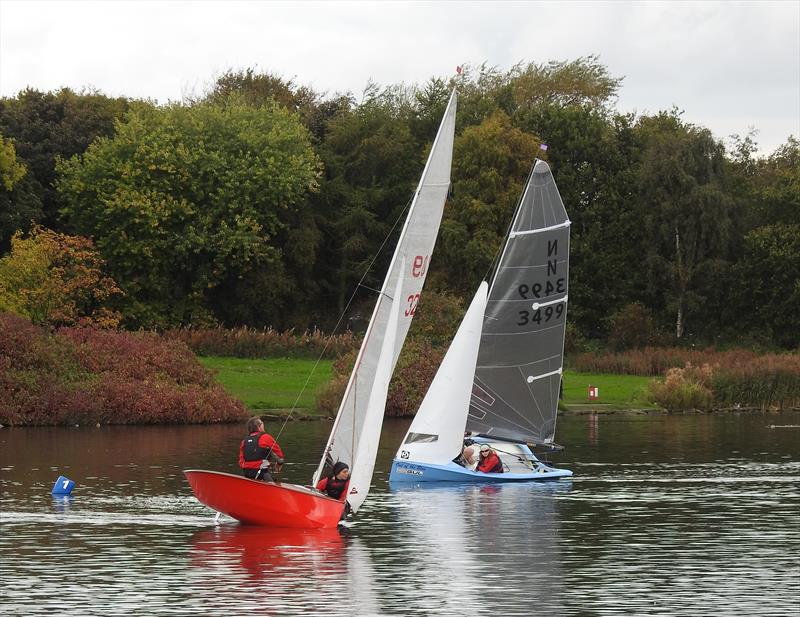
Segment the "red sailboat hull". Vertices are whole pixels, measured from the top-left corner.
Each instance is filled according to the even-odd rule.
[[[343,511],[344,503],[302,486],[258,481],[227,473],[199,470],[186,470],[184,472],[197,499],[206,506],[232,517],[246,524],[273,527],[311,529],[336,527]]]

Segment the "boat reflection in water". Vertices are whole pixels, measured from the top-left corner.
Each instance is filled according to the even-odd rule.
[[[193,535],[190,561],[193,572],[203,583],[198,590],[204,608],[209,610],[222,609],[232,605],[232,595],[241,597],[233,599],[235,606],[270,608],[277,614],[304,612],[311,614],[382,614],[375,591],[373,567],[369,554],[358,538],[347,537],[347,529],[308,529],[274,528],[233,524],[223,524],[212,528],[200,530]]]
[[[308,568],[312,571],[330,570],[332,575],[341,574],[341,569],[337,570],[344,548],[344,541],[337,529],[308,530],[285,528],[273,528],[232,524],[224,524],[213,528],[199,531],[192,538],[192,565],[200,567],[208,567],[215,570],[221,568],[240,572],[255,580],[263,580],[273,574],[276,569]]]
[[[406,542],[414,547],[414,560],[408,566],[416,569],[421,598],[426,598],[426,606],[414,607],[429,614],[502,614],[526,606],[535,607],[536,614],[560,614],[563,607],[563,578],[557,512],[559,499],[571,490],[571,480],[557,483],[491,484],[484,485],[443,483],[398,484],[391,487],[395,495],[397,524],[408,536]],[[430,601],[433,596],[438,600],[433,608]]]

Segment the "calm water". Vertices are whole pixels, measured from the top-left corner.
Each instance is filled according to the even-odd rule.
[[[544,485],[450,486],[394,491],[386,484],[390,460],[407,424],[391,421],[385,427],[373,490],[351,529],[311,532],[246,528],[228,520],[215,527],[212,512],[195,501],[180,471],[186,467],[234,471],[241,426],[1,429],[0,439],[0,614],[146,615],[320,614],[341,615],[796,615],[800,612],[800,428],[772,428],[768,425],[800,425],[800,413],[776,415],[641,417],[571,417],[560,419],[559,441],[569,446],[557,461],[577,473],[571,482]],[[290,423],[279,440],[289,455],[283,478],[307,483],[330,430],[326,423]],[[49,490],[60,473],[78,482],[71,499],[51,498]]]

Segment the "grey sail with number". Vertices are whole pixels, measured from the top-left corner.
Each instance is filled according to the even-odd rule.
[[[466,430],[540,445],[553,443],[557,408],[562,374],[568,288],[569,242],[569,220],[549,166],[543,161],[537,160],[529,177],[491,283],[484,320]]]

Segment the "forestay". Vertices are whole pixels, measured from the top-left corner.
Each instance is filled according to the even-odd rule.
[[[392,302],[388,294],[399,287],[399,297],[403,303],[397,324],[391,359],[391,373],[396,363],[414,314],[427,273],[431,256],[441,221],[445,201],[449,190],[455,124],[456,96],[455,90],[450,99],[413,200],[374,310],[332,430],[325,453],[314,476],[314,484],[319,480],[327,463],[342,461],[353,466],[365,420],[368,404],[373,390],[380,353],[386,336]],[[405,259],[406,267],[401,267],[402,255]]]
[[[562,373],[568,285],[569,221],[549,166],[543,161],[537,160],[528,181],[490,287],[466,430],[533,443],[552,443],[555,431],[555,421]]]

